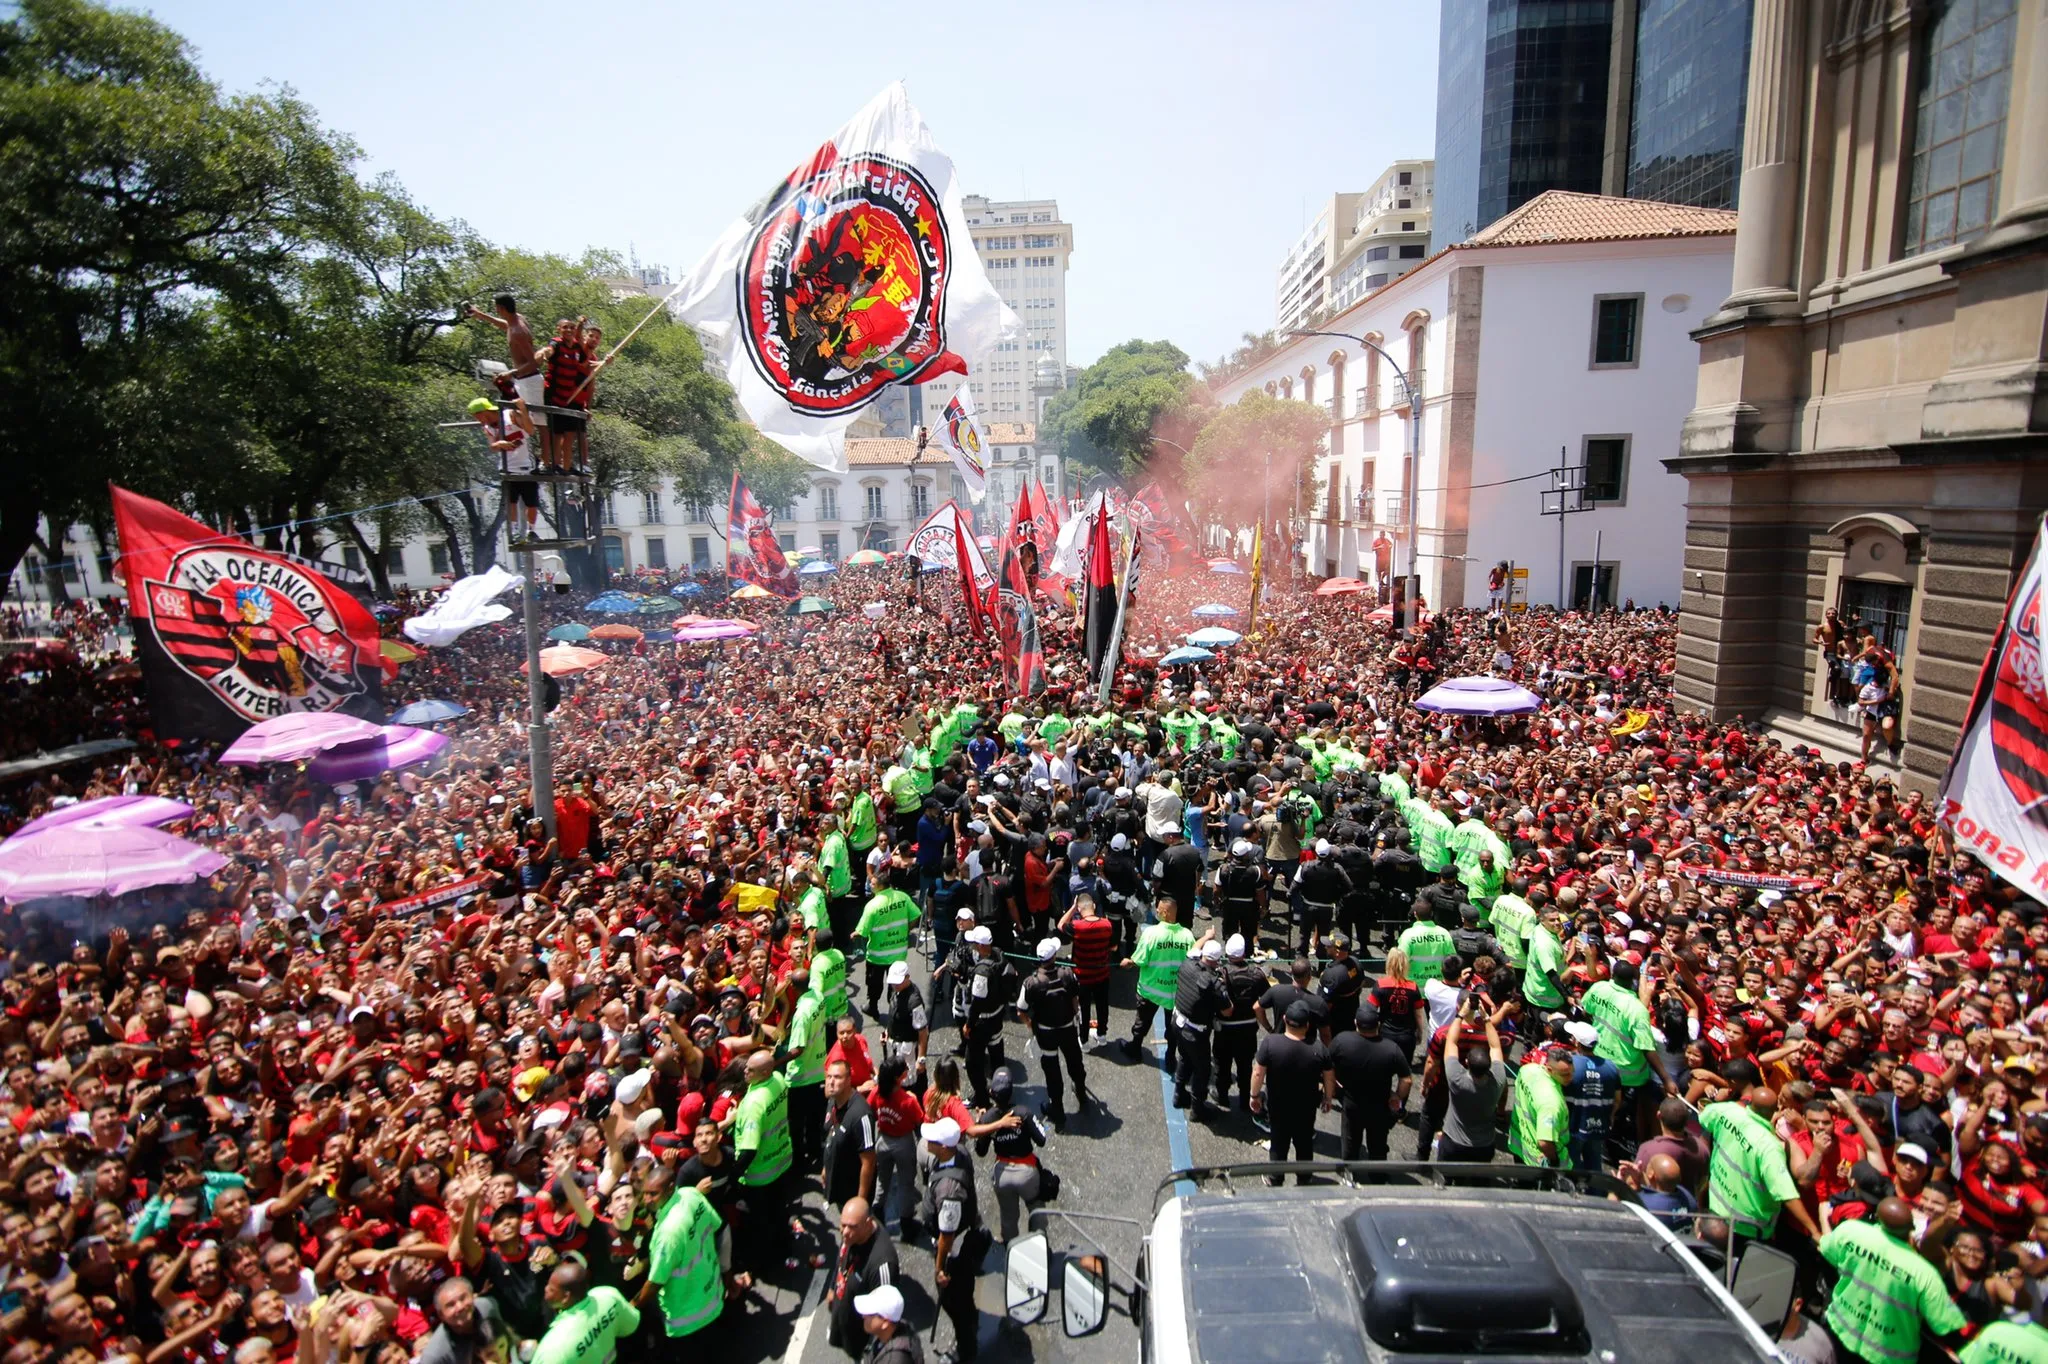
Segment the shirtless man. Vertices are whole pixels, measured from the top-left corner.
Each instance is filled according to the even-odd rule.
[[[494,297],[495,313],[488,313],[471,305],[466,307],[466,315],[490,324],[505,333],[511,366],[507,373],[518,396],[527,407],[533,424],[542,427],[547,425],[546,413],[535,410],[542,405],[545,382],[533,336],[526,320],[517,310],[515,297],[507,292]]]

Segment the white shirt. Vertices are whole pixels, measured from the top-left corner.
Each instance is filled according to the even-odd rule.
[[[1165,785],[1148,781],[1136,789],[1134,794],[1145,802],[1145,832],[1147,837],[1156,841],[1162,840],[1170,834],[1182,832],[1182,818],[1183,802],[1180,796]]]

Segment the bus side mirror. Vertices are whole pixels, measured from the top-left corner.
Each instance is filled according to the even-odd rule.
[[[1048,1242],[1043,1233],[1029,1235],[1012,1242],[1008,1250],[1005,1285],[1006,1314],[1011,1321],[1023,1326],[1035,1324],[1044,1316],[1050,1287]]]
[[[1105,1276],[1099,1260],[1093,1256],[1066,1258],[1063,1263],[1062,1299],[1064,1332],[1069,1338],[1087,1335],[1101,1328],[1106,1317],[1107,1299]]]
[[[1744,1249],[1738,1259],[1731,1294],[1756,1323],[1775,1340],[1782,1331],[1793,1305],[1798,1265],[1793,1257],[1768,1246],[1753,1242]]]

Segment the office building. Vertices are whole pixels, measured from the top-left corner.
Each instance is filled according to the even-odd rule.
[[[2048,13],[2038,2],[1878,0],[1855,4],[1755,0],[1733,291],[1698,330],[1697,396],[1670,467],[1687,479],[1689,516],[1675,692],[1686,708],[1763,719],[1787,742],[1803,741],[1838,759],[1860,756],[1854,708],[1835,706],[1814,632],[1830,607],[1875,635],[1900,660],[1904,783],[1928,790],[1947,767],[1982,662],[2048,500]]]
[[[1433,250],[1463,240],[1542,192],[1559,189],[1717,208],[1737,206],[1752,0],[1444,0],[1441,11]]]
[[[1434,164],[1427,160],[1406,160],[1393,163],[1363,195],[1349,196],[1355,200],[1350,234],[1333,257],[1324,307],[1329,312],[1341,311],[1417,267],[1426,256],[1434,201]],[[1282,320],[1282,326],[1299,325]]]
[[[985,423],[1036,423],[1042,406],[1036,392],[1040,359],[1050,356],[1063,374],[1067,363],[1066,276],[1073,243],[1072,226],[1061,220],[1056,200],[993,201],[983,196],[966,195],[962,203],[976,249],[990,281],[1021,322],[1021,333],[985,355],[965,355],[977,410]],[[960,381],[959,376],[946,376],[921,386],[920,400],[926,425],[942,409]]]

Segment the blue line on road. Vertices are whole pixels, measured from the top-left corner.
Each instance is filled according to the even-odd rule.
[[[1193,1162],[1187,1126],[1187,1111],[1174,1106],[1174,1077],[1161,1063],[1160,1071],[1164,1116],[1172,1168],[1177,1171],[1191,1169]],[[1163,1043],[1168,1010],[1162,1009],[1155,1017],[1151,1040]],[[1175,1194],[1183,1196],[1191,1195],[1197,1190],[1190,1180],[1177,1180]]]

